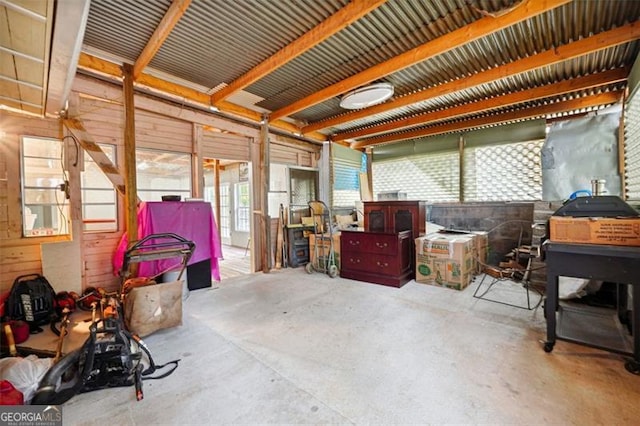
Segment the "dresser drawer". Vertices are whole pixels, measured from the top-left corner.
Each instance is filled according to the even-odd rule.
[[[398,252],[398,236],[394,234],[369,234],[349,233],[348,235],[341,237],[345,239],[342,247],[349,252],[354,251],[364,253],[381,254],[392,255]]]
[[[375,273],[390,275],[395,275],[401,272],[400,261],[398,257],[387,255],[381,255],[361,253],[353,253],[342,257],[342,268],[346,268],[351,270],[364,271]]]
[[[345,278],[397,287],[401,287],[413,277],[413,243],[411,231],[405,231],[394,234],[377,232],[342,231],[340,242],[341,248],[341,268],[340,275]]]

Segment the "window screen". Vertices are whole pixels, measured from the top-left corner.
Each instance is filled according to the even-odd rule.
[[[463,181],[464,201],[502,201],[513,200],[524,201],[541,199],[542,191],[541,159],[540,153],[544,140],[531,141],[466,148],[464,152],[464,176]],[[423,200],[431,202],[456,202],[460,200],[460,179],[459,154],[457,150],[428,153],[374,162],[372,166],[374,197],[383,192],[397,191],[406,193],[406,199]]]
[[[333,190],[332,193],[332,207],[354,207],[356,202],[361,200],[360,191],[360,172],[366,172],[366,156],[364,153],[334,144],[331,148],[331,178]]]
[[[459,155],[457,151],[451,152],[439,152],[372,163],[373,185],[374,197],[383,192],[399,191],[406,193],[407,199],[416,200],[424,200],[438,202],[454,202],[459,200]]]
[[[640,200],[640,89],[634,93],[634,94],[628,101],[625,108],[625,189],[627,199],[636,201]]]
[[[516,200],[520,201],[541,200],[542,194],[541,151],[544,140],[466,148],[464,154],[464,201],[507,201]]]

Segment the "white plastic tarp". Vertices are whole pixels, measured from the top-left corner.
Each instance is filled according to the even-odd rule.
[[[604,179],[606,194],[611,195],[620,195],[621,187],[620,176],[618,172],[618,129],[620,121],[620,110],[606,114],[589,116],[578,119],[556,122],[552,124],[542,151],[542,177],[543,201],[556,201],[568,199],[572,193],[581,190],[591,190],[591,179]]]

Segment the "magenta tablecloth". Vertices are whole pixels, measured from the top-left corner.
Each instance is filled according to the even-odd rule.
[[[189,265],[205,260],[211,259],[212,276],[216,281],[220,280],[218,260],[222,255],[220,240],[213,215],[211,204],[207,202],[142,202],[138,210],[138,238],[141,239],[151,234],[172,233],[176,234],[195,243],[195,250],[189,261]],[[180,266],[180,258],[175,258],[140,262],[138,276],[152,277]],[[125,232],[122,237],[115,254],[113,262],[114,272],[116,276],[121,270],[125,253],[127,249],[127,236]]]

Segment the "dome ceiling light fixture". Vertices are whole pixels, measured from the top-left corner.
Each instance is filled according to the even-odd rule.
[[[371,85],[359,88],[345,94],[340,101],[340,107],[347,109],[361,109],[381,103],[389,99],[394,93],[394,88],[392,84],[388,83],[377,83]]]

